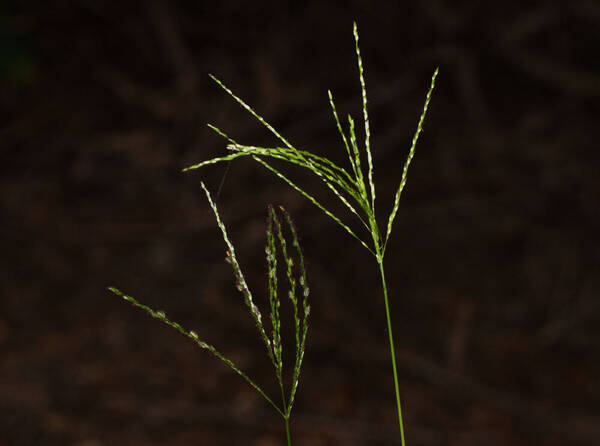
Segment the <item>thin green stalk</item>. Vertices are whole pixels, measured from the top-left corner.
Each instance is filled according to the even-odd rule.
[[[404,431],[402,413],[401,403],[398,380],[397,367],[395,353],[395,347],[393,335],[390,309],[386,282],[383,264],[383,259],[384,255],[383,248],[379,234],[378,226],[373,212],[369,217],[371,224],[371,232],[376,253],[375,257],[379,267],[384,298],[384,304],[385,310],[389,344],[393,375],[399,425],[402,446],[405,446]]]
[[[289,422],[289,416],[285,416],[287,417],[284,417],[285,421],[286,434],[287,442],[288,446],[291,446],[291,436]]]
[[[405,446],[404,430],[403,425],[401,402],[400,398],[395,351],[392,329],[390,310],[386,283],[382,258],[378,257],[377,260],[380,272],[384,297],[384,301],[388,334],[393,375],[397,408],[401,438],[401,442],[402,446]]]

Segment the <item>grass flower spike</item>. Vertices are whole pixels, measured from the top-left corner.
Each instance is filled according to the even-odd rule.
[[[341,167],[324,157],[296,148],[251,107],[215,77],[210,75],[217,84],[273,134],[278,141],[278,145],[271,147],[262,147],[240,144],[213,125],[208,126],[228,141],[227,149],[232,153],[225,156],[211,159],[186,168],[185,172],[205,166],[242,157],[249,156],[280,178],[306,198],[353,237],[374,256],[380,271],[393,375],[399,426],[402,444],[405,444],[398,380],[388,294],[383,265],[383,260],[399,205],[399,200],[406,183],[408,169],[414,155],[416,144],[422,130],[438,71],[434,71],[423,108],[401,176],[400,182],[387,221],[385,233],[380,232],[380,227],[375,214],[375,203],[376,193],[373,160],[370,143],[370,129],[367,105],[366,86],[362,59],[358,43],[358,30],[355,22],[353,30],[362,97],[362,105],[365,137],[363,149],[359,147],[356,135],[354,120],[348,115],[348,127],[345,132],[338,115],[332,93],[328,92],[329,100],[336,126],[341,136],[349,161],[348,168]],[[325,184],[350,212],[351,216],[358,219],[362,224],[365,234],[361,236],[353,231],[344,220],[323,206],[319,200],[307,192],[270,163],[270,159],[284,161],[307,169],[321,179]],[[366,156],[366,173],[360,160]],[[272,317],[277,313],[278,307],[272,305]],[[275,361],[279,361],[275,345],[273,353]],[[278,331],[274,329],[273,339],[277,339]]]
[[[188,330],[176,322],[171,321],[164,312],[155,310],[139,302],[134,298],[113,287],[108,288],[112,292],[188,337],[201,348],[207,350],[226,364],[248,382],[284,419],[287,443],[291,446],[290,419],[306,345],[310,307],[308,303],[309,289],[307,285],[303,254],[298,239],[296,228],[291,218],[282,206],[279,209],[291,237],[292,252],[288,249],[288,244],[280,218],[272,206],[268,207],[266,253],[268,272],[271,336],[267,334],[260,310],[254,302],[253,295],[248,287],[236,257],[235,250],[228,236],[226,228],[220,217],[217,207],[204,183],[201,183],[213,211],[227,248],[225,261],[231,265],[235,279],[236,287],[241,293],[267,350],[267,354],[273,365],[281,393],[282,403],[278,404],[263,391],[261,387],[214,347],[201,339],[195,331]],[[294,365],[291,371],[291,383],[288,389],[284,382],[283,351],[281,336],[280,299],[278,292],[277,265],[278,257],[283,260],[289,289],[287,295],[291,303],[294,321],[295,336]],[[301,299],[296,295],[300,289]]]

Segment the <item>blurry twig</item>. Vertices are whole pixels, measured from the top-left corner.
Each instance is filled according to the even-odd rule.
[[[231,404],[218,404],[200,405],[196,404],[192,407],[174,402],[165,401],[160,404],[142,404],[142,407],[152,407],[143,414],[145,418],[151,420],[153,425],[172,423],[196,425],[201,424],[224,426],[231,428],[238,426],[248,429],[264,429],[266,425],[275,425],[276,420],[271,413],[252,406],[251,410],[232,410]],[[332,439],[349,441],[353,444],[371,444],[375,442],[385,442],[385,444],[401,444],[394,425],[375,423],[366,419],[345,419],[321,413],[296,413],[295,418],[295,429],[299,437],[320,437],[324,435]],[[443,437],[441,433],[430,428],[420,427],[411,430],[411,436],[428,444],[439,445],[443,444]]]
[[[497,409],[517,419],[519,423],[530,426],[541,432],[554,432],[573,445],[596,445],[600,436],[600,429],[598,420],[583,416],[569,417],[562,413],[544,407],[540,404],[533,403],[518,396],[505,391],[494,389],[467,377],[448,370],[422,357],[407,349],[399,349],[397,358],[400,369],[406,373],[413,374],[444,391],[457,396],[469,398],[484,402]],[[378,347],[371,343],[354,342],[350,344],[344,343],[340,346],[334,347],[349,361],[356,361],[387,364],[386,350]]]
[[[541,328],[536,336],[537,343],[543,348],[549,348],[564,337],[573,328],[580,325],[588,318],[595,314],[600,304],[597,299],[587,293],[592,287],[589,286],[589,282],[583,284],[581,277],[576,277],[572,284],[570,282],[572,299],[567,303],[566,308],[562,308]]]
[[[473,124],[483,132],[488,132],[493,131],[496,127],[490,108],[486,103],[483,93],[484,89],[481,83],[481,78],[476,57],[471,54],[468,49],[452,44],[440,46],[437,50],[439,57],[445,58],[453,66],[460,96],[470,119]]]
[[[195,93],[196,89],[196,83],[198,78],[193,56],[187,47],[184,39],[179,29],[173,8],[162,0],[151,0],[149,4],[148,12],[151,25],[154,28],[160,44],[162,48],[165,59],[169,62],[177,76],[177,87],[181,95],[191,95]]]
[[[524,14],[517,16],[511,24],[503,24],[501,39],[505,46],[514,46],[519,44],[528,37],[550,25],[560,18],[560,12],[556,4],[548,3],[541,7]]]
[[[458,31],[464,27],[467,22],[471,17],[474,3],[462,9],[458,8],[453,3],[450,8],[450,4],[446,5],[442,0],[426,0],[418,3],[422,8],[425,13],[441,30],[450,33]]]
[[[576,2],[573,6],[573,11],[578,15],[589,20],[593,20],[598,23],[600,23],[600,4],[595,0],[587,0]]]
[[[160,120],[168,120],[173,118],[178,111],[177,105],[170,97],[157,90],[140,85],[124,74],[112,68],[102,70],[98,77],[101,83],[108,87],[119,100],[126,104],[135,106],[141,108]]]
[[[524,71],[542,81],[560,89],[582,96],[600,96],[600,76],[586,72],[568,64],[555,62],[549,58],[544,57],[527,50],[520,50],[513,48],[507,48],[505,52],[505,56],[516,65]]]
[[[458,374],[449,371],[405,349],[400,351],[398,357],[399,362],[409,371],[427,380],[439,388],[453,393],[483,401],[498,409],[518,419],[520,423],[525,423],[541,431],[552,431],[569,440],[570,444],[597,444],[600,434],[597,420],[587,423],[582,421],[584,417],[571,418],[553,410],[542,407],[542,405],[530,402],[508,392],[497,390]]]
[[[191,111],[192,104],[197,98],[197,71],[193,56],[187,47],[179,29],[173,9],[162,0],[153,0],[149,2],[148,14],[150,23],[155,32],[158,41],[163,51],[164,58],[171,67],[176,77],[174,84],[164,92],[159,88],[154,88],[142,86],[127,75],[111,68],[103,70],[100,76],[101,81],[109,87],[118,99],[127,104],[136,106],[145,110],[160,120],[170,120],[176,115],[180,118]]]
[[[530,50],[525,49],[523,43],[528,37],[553,24],[561,18],[561,11],[556,5],[548,4],[516,19],[513,23],[505,27],[500,46],[506,58],[523,71],[552,86],[582,96],[600,96],[600,76],[586,72],[565,62],[558,62],[549,57],[538,54]],[[598,8],[591,8],[597,12]],[[590,9],[589,4],[586,9]]]

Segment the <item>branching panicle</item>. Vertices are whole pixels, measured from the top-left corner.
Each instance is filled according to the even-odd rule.
[[[304,261],[298,240],[297,231],[288,213],[280,207],[292,235],[292,243],[298,255],[299,279],[294,276],[294,261],[288,250],[288,244],[279,218],[273,206],[268,207],[265,253],[267,264],[268,274],[270,318],[272,326],[271,338],[268,337],[264,329],[260,311],[254,303],[252,295],[247,285],[236,257],[234,247],[230,241],[224,224],[221,219],[216,206],[206,186],[201,183],[227,246],[225,259],[232,267],[235,280],[236,289],[241,292],[259,331],[267,347],[267,352],[273,364],[282,395],[282,406],[277,405],[259,386],[232,362],[211,345],[200,339],[197,333],[183,328],[179,323],[171,321],[163,311],[156,311],[115,288],[108,288],[112,292],[193,340],[198,346],[209,351],[241,376],[269,402],[285,420],[286,429],[289,429],[289,420],[298,384],[301,366],[305,350],[309,310],[307,299],[306,275],[304,267]],[[278,250],[283,258],[289,289],[287,295],[291,302],[294,321],[295,343],[295,360],[291,376],[291,387],[286,392],[283,376],[283,346],[281,338],[281,323],[280,310],[281,304],[278,292],[277,262]],[[303,318],[299,317],[298,300],[295,293],[298,281],[303,289]]]
[[[335,122],[350,163],[350,171],[338,166],[327,158],[296,148],[247,104],[214,76],[209,75],[219,86],[263,125],[282,143],[283,147],[260,147],[240,144],[216,127],[209,125],[211,129],[228,141],[227,149],[232,152],[228,155],[207,160],[184,169],[186,171],[247,156],[251,157],[302,195],[354,238],[375,257],[380,271],[401,439],[404,446],[404,434],[389,303],[383,265],[384,255],[398,209],[400,197],[406,183],[408,169],[414,155],[416,144],[422,130],[438,71],[434,72],[424,105],[402,173],[384,236],[376,219],[374,169],[370,140],[371,135],[367,104],[366,86],[357,27],[355,22],[353,30],[361,91],[365,137],[363,150],[359,147],[353,119],[348,115],[348,137],[343,129],[330,90],[328,96]],[[283,399],[283,409],[277,406],[245,375],[211,346],[199,340],[196,333],[187,331],[177,324],[169,321],[163,313],[155,312],[116,290],[111,290],[196,341],[201,347],[209,350],[240,374],[272,404],[284,418],[289,445],[289,417],[293,404],[305,350],[310,308],[308,299],[310,292],[307,284],[305,267],[296,229],[287,212],[280,208],[289,227],[297,260],[293,261],[280,222],[274,208],[269,207],[268,212],[266,253],[268,270],[270,315],[272,326],[271,339],[267,334],[263,326],[260,312],[254,302],[236,258],[235,252],[213,201],[206,187],[202,184],[228,248],[226,259],[233,269],[237,289],[241,292],[264,342],[269,356],[275,368]],[[361,223],[368,237],[355,233],[345,221],[326,208],[322,203],[270,163],[270,159],[282,161],[307,169],[322,180],[328,188]],[[277,256],[278,250],[283,258],[287,273],[288,295],[293,309],[296,347],[291,389],[286,399],[284,390],[279,296],[277,290]],[[366,173],[361,169],[361,150],[366,154]],[[302,312],[300,316],[300,301]]]

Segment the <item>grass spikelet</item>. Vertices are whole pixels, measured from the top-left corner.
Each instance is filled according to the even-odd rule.
[[[339,132],[342,138],[353,172],[356,178],[358,174],[356,165],[355,160],[352,154],[351,154],[347,138],[341,126],[335,105],[333,100],[333,96],[330,90],[328,90],[328,95],[330,104],[335,121]]]
[[[273,232],[273,210],[271,205],[268,209],[267,228],[267,243],[265,248],[268,271],[269,299],[271,313],[273,349],[275,358],[275,370],[282,391],[283,393],[282,368],[283,370],[282,357],[282,351],[280,325],[280,314],[279,316],[280,301],[278,295],[277,270],[277,262],[275,238]]]
[[[291,262],[289,263],[288,274],[290,285],[290,298],[294,306],[294,315],[296,331],[296,361],[294,367],[292,379],[292,388],[290,398],[290,406],[293,405],[295,394],[297,389],[300,371],[304,355],[308,325],[308,319],[310,312],[310,306],[308,302],[309,290],[307,283],[304,257],[300,245],[297,232],[295,225],[288,212],[281,206],[280,206],[292,235],[292,242],[297,254],[299,261],[297,271],[298,277],[297,281],[291,277],[292,273]],[[302,290],[302,304],[303,316],[300,320],[298,308],[298,301],[295,295],[295,285],[298,281]],[[282,248],[285,251],[285,244],[282,243]],[[288,256],[285,252],[284,256]]]
[[[214,213],[218,225],[221,230],[223,238],[228,248],[226,255],[226,260],[232,267],[236,281],[236,288],[243,294],[245,303],[248,307],[266,347],[269,356],[274,364],[275,360],[273,349],[272,342],[268,337],[262,323],[262,316],[260,311],[254,303],[252,294],[248,287],[236,257],[234,248],[227,234],[226,228],[221,219],[216,206],[208,190],[203,182],[200,183],[205,193],[208,201]]]
[[[367,155],[368,167],[368,178],[371,194],[371,206],[374,210],[375,194],[375,186],[373,176],[373,163],[370,145],[370,129],[368,115],[367,102],[366,87],[364,77],[364,73],[362,60],[359,47],[359,38],[358,34],[357,23],[354,21],[353,28],[353,33],[355,40],[355,46],[358,65],[362,97],[362,104],[364,120],[365,140],[365,150]]]
[[[161,311],[156,311],[149,307],[140,303],[134,298],[125,294],[114,287],[109,287],[108,290],[148,313],[150,315],[175,329],[195,342],[200,348],[207,350],[227,365],[251,385],[269,403],[277,410],[277,412],[283,415],[283,413],[279,406],[272,401],[258,385],[234,364],[231,360],[227,358],[214,347],[200,339],[195,331],[189,331],[181,326],[179,323],[174,322],[167,318],[165,313]]]
[[[399,187],[395,195],[394,205],[388,219],[386,235],[383,250],[384,251],[391,233],[392,227],[399,205],[399,200],[407,179],[408,169],[413,158],[418,139],[423,127],[424,122],[433,90],[435,86],[435,82],[440,68],[436,68],[432,76],[431,83],[428,91],[426,97],[422,112],[418,123],[416,131],[413,137],[411,146],[406,161],[404,165]]]

